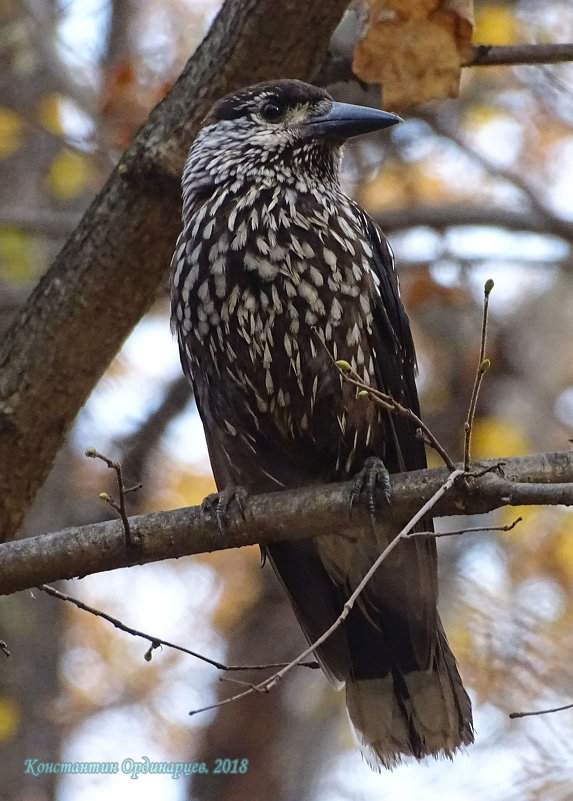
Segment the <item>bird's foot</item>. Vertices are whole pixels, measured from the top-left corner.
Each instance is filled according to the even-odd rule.
[[[369,457],[365,462],[363,467],[355,477],[349,500],[349,514],[351,515],[354,504],[357,502],[362,492],[365,492],[368,512],[372,527],[374,528],[376,523],[376,508],[377,490],[381,490],[383,498],[388,505],[391,501],[391,484],[388,471],[380,458],[376,457]]]
[[[249,495],[248,491],[243,487],[238,486],[225,489],[218,493],[213,493],[207,496],[201,503],[201,513],[216,521],[220,534],[224,536],[226,525],[226,517],[229,512],[232,511],[231,506],[235,505],[244,521],[245,519],[245,502]]]

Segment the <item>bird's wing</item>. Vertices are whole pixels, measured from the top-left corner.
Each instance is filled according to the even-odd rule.
[[[293,461],[291,452],[276,438],[269,444],[261,441],[257,452],[245,446],[245,442],[229,436],[213,415],[213,398],[204,372],[200,372],[192,378],[198,410],[203,422],[212,470],[219,490],[239,485],[253,492],[268,492],[295,485],[294,477],[298,464]],[[288,594],[297,617],[309,641],[315,642],[336,619],[345,600],[340,587],[333,583],[320,558],[315,543],[310,540],[277,542],[260,550],[264,558],[269,557],[278,578]],[[337,687],[346,675],[347,667],[351,662],[346,634],[339,628],[316,653],[325,672]],[[304,466],[300,463],[299,470],[304,478]],[[299,474],[298,483],[303,483]]]
[[[371,343],[375,356],[374,364],[378,388],[388,394],[419,416],[420,411],[415,381],[416,367],[416,356],[409,321],[400,298],[393,254],[387,241],[378,226],[360,207],[356,206],[356,211],[364,227],[369,242],[373,248],[373,256],[370,263],[376,286],[373,303],[373,328]],[[420,469],[426,467],[425,445],[415,436],[415,425],[404,416],[392,415],[391,419],[394,436],[394,453],[389,452],[386,457],[388,469],[392,472]]]
[[[376,382],[379,389],[388,394],[419,416],[419,405],[415,381],[416,359],[409,321],[400,298],[392,251],[377,224],[358,206],[356,208],[374,251],[371,266],[377,287],[375,294],[371,346],[373,352]],[[438,591],[437,580],[437,555],[435,539],[417,537],[399,546],[399,556],[402,566],[399,578],[406,601],[405,613],[411,632],[414,650],[421,667],[431,664],[436,644],[437,618],[436,607]],[[388,415],[388,438],[385,444],[384,461],[390,472],[415,470],[426,467],[425,447],[416,434],[416,425],[406,417],[395,413]],[[416,530],[432,530],[432,519],[424,519]]]

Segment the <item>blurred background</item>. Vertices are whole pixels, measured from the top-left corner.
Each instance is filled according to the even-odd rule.
[[[489,524],[509,523],[519,512],[525,520],[508,534],[484,533],[441,539],[441,608],[447,631],[475,706],[476,745],[450,763],[407,764],[390,773],[374,774],[364,765],[351,740],[342,699],[317,672],[299,669],[274,692],[192,717],[187,712],[235,693],[238,686],[210,665],[169,649],[156,649],[150,662],[143,659],[148,645],[79,610],[33,591],[2,599],[0,633],[13,655],[0,655],[0,799],[18,801],[86,801],[121,792],[123,799],[329,801],[573,799],[573,711],[512,721],[507,713],[573,703],[573,515],[564,508],[548,507],[499,512],[486,518]],[[506,456],[567,448],[573,425],[573,65],[466,68],[459,98],[402,110],[406,122],[391,132],[360,140],[346,149],[343,183],[382,225],[394,248],[418,352],[421,402],[426,421],[456,459],[462,454],[462,431],[478,354],[483,282],[493,277],[488,353],[493,365],[483,385],[473,445],[474,456]],[[5,0],[0,13],[0,333],[50,263],[142,121],[174,81],[218,11],[218,0]],[[88,446],[122,461],[127,483],[143,482],[143,490],[129,497],[131,514],[196,504],[213,488],[200,421],[180,374],[176,347],[169,332],[167,291],[129,337],[82,411],[28,519],[26,536],[112,517],[97,493],[114,490],[111,471],[82,455]],[[260,570],[258,548],[248,548],[91,576],[62,588],[130,625],[230,664],[260,664],[292,658],[304,641],[269,567]],[[477,1],[475,43],[572,42],[573,4],[568,0],[529,0],[490,3]],[[164,777],[26,775],[24,761],[118,761],[145,756],[154,761],[213,761],[216,757],[249,758],[247,775]],[[377,103],[379,93],[352,83],[328,87],[339,99]],[[443,528],[460,528],[461,520],[438,521]]]

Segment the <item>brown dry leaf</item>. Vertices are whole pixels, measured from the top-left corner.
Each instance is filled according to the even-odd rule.
[[[470,58],[473,23],[473,0],[364,0],[368,7],[368,21],[364,37],[356,48],[353,69],[357,76],[368,83],[381,83],[383,90],[383,103],[385,108],[397,110],[429,100],[457,96],[462,64]]]

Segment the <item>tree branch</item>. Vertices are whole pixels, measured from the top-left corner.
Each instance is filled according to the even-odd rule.
[[[159,286],[164,282],[180,224],[179,180],[185,156],[201,120],[217,97],[243,85],[279,76],[308,79],[324,60],[330,39],[348,0],[292,0],[286,4],[269,0],[226,0],[209,32],[169,94],[154,109],[46,275],[41,280],[0,345],[0,538],[12,538],[38,488],[43,482],[66,433],[82,404],[127,335],[150,305]]]
[[[109,623],[117,629],[135,637],[146,640],[151,644],[144,657],[147,661],[151,661],[153,651],[163,646],[179,651],[209,664],[223,671],[232,672],[239,671],[272,669],[285,667],[286,663],[234,665],[227,665],[190,649],[157,636],[146,633],[127,625],[120,620],[102,611],[64,593],[53,587],[43,584],[38,587],[43,592],[53,597],[71,604],[81,610],[89,613]],[[314,669],[320,667],[316,661],[301,662],[302,666]]]
[[[517,712],[511,713],[507,716],[511,719],[515,719],[532,716],[539,716],[568,710],[573,708],[573,702],[563,706],[535,711],[523,712]]]
[[[441,206],[420,205],[380,212],[373,216],[385,233],[404,230],[416,226],[426,226],[440,230],[460,226],[478,226],[502,228],[510,231],[539,233],[561,237],[569,243],[573,242],[573,226],[570,222],[531,210],[521,211],[503,208],[475,206],[460,204]]]
[[[525,44],[506,46],[498,46],[481,44],[473,46],[472,55],[467,61],[460,65],[465,68],[479,66],[496,66],[539,65],[573,61],[573,43],[551,43],[549,44]],[[342,82],[357,81],[364,88],[368,86],[352,71],[353,58],[349,55],[329,55],[322,64],[313,79],[315,83],[326,85]]]
[[[55,533],[0,545],[0,595],[50,582],[148,562],[258,543],[263,544],[279,541],[340,532],[348,527],[348,503],[352,482],[254,496],[246,502],[245,521],[238,514],[230,519],[224,538],[220,535],[216,524],[201,513],[200,506],[129,518],[131,530],[141,544],[128,546],[121,521],[117,520],[68,529]],[[483,513],[504,505],[551,504],[573,505],[573,450],[518,457],[505,460],[501,469],[494,471],[500,460],[487,460],[476,465],[482,474],[464,476],[436,506],[435,515],[450,515]],[[396,520],[396,531],[447,481],[448,469],[441,468],[392,475],[392,506],[384,508],[383,514]],[[367,524],[367,511],[362,508],[356,508],[357,522]]]
[[[531,65],[555,63],[573,61],[573,43],[551,43],[549,44],[525,44],[506,46],[474,45],[472,57],[465,63],[461,64],[464,67],[503,65],[507,66],[518,65]]]

